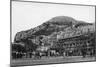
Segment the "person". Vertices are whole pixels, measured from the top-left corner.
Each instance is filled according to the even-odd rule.
[[[82,45],[82,49],[81,50],[83,58],[87,57],[86,56],[86,53],[87,47],[85,43]]]
[[[66,52],[63,52],[63,56],[65,59],[66,55]]]
[[[41,59],[41,57],[40,52],[36,52],[35,56],[37,59]]]
[[[30,58],[32,58],[32,52],[29,53]]]

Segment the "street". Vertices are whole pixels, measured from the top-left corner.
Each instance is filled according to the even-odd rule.
[[[63,63],[76,62],[80,62],[91,61],[95,61],[97,59],[94,57],[88,57],[84,58],[81,56],[74,56],[72,57],[46,57],[39,59],[36,60],[32,59],[28,58],[30,59],[21,59],[13,60],[11,61],[11,65],[14,66],[27,65],[35,65],[46,64],[50,64],[54,63],[52,64],[57,63]]]

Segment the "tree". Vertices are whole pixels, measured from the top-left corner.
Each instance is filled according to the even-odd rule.
[[[24,46],[26,50],[26,52],[31,52],[36,50],[38,45],[37,45],[34,43],[33,43],[31,39],[25,39],[21,41],[25,43],[25,46]]]
[[[18,43],[13,43],[12,46],[12,51],[21,52],[26,52],[26,51],[25,47]]]

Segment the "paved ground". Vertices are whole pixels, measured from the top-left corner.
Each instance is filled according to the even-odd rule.
[[[45,64],[58,63],[66,63],[73,62],[77,62],[90,61],[95,61],[95,57],[88,57],[84,58],[80,56],[75,56],[77,57],[73,56],[75,57],[64,57],[66,58],[62,57],[55,57],[43,58],[38,60],[30,59],[24,59],[20,60],[22,59],[18,60],[13,60],[11,61],[11,65],[17,66],[22,65],[32,65]]]

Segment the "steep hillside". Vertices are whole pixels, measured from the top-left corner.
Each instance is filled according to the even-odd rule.
[[[59,39],[68,38],[82,35],[93,32],[95,32],[95,24],[93,23],[88,23],[83,21],[79,21],[74,19],[70,17],[64,16],[58,16],[56,17],[55,17],[51,19],[39,26],[25,31],[18,32],[15,37],[14,42],[19,42],[23,40],[30,39],[33,41],[37,39],[38,39],[37,41],[39,41],[39,35],[41,38],[42,36],[42,41],[48,43],[53,43]]]

